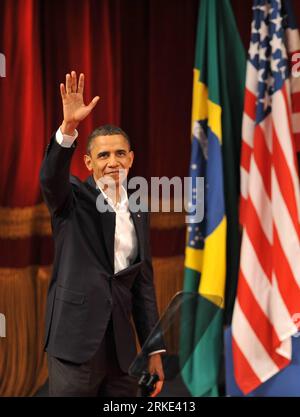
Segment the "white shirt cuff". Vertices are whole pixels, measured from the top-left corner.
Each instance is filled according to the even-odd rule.
[[[154,351],[148,354],[148,356],[151,356],[158,353],[164,353],[167,351],[163,349],[155,351]]]
[[[66,148],[70,148],[78,136],[78,132],[75,128],[75,135],[70,135],[62,134],[60,127],[57,131],[55,136],[57,143]]]

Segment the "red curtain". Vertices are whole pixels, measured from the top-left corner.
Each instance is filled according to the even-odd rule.
[[[40,1],[40,12],[39,16],[42,35],[40,47],[42,51],[42,64],[44,99],[44,104],[43,108],[46,128],[43,140],[47,141],[51,133],[58,127],[62,120],[62,114],[59,87],[59,83],[64,81],[66,73],[71,71],[84,72],[86,76],[85,95],[87,103],[97,94],[102,99],[93,112],[79,127],[79,146],[73,158],[72,173],[84,179],[88,174],[82,159],[85,148],[85,140],[88,134],[96,127],[106,123],[120,124],[121,84],[121,73],[122,69],[121,56],[121,33],[118,28],[120,27],[120,0],[104,0],[76,1],[70,0],[56,1]]]
[[[44,116],[40,45],[40,26],[37,18],[38,8],[37,0],[13,0],[0,3],[0,16],[1,20],[0,31],[0,49],[6,58],[6,78],[0,78],[0,101],[1,153],[0,176],[1,180],[0,195],[1,206],[25,206],[37,203],[39,196],[39,181],[38,177],[40,158],[44,148],[44,142],[41,138],[45,132],[45,121]]]

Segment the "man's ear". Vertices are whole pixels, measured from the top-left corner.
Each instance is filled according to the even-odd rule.
[[[84,156],[84,161],[86,166],[89,171],[92,171],[92,163],[91,156],[86,154]]]

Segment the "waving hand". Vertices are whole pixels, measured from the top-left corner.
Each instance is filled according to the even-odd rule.
[[[66,84],[60,83],[60,90],[62,99],[63,107],[64,120],[61,126],[62,133],[69,134],[73,134],[78,124],[88,116],[99,100],[99,96],[94,97],[91,102],[87,105],[85,104],[83,99],[84,83],[84,74],[81,73],[77,85],[77,76],[75,71],[72,71],[71,74],[66,74]]]

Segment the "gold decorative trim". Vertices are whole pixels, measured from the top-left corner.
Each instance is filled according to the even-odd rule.
[[[42,203],[38,205],[21,208],[0,207],[0,238],[5,239],[17,239],[30,237],[34,235],[43,236],[51,235],[51,231],[50,214],[45,204]]]
[[[23,268],[0,268],[0,278],[7,279],[13,278],[16,279],[23,279],[30,278],[34,276],[38,276],[39,279],[44,280],[48,280],[52,270],[52,265],[47,266],[35,265],[31,265]]]
[[[35,235],[40,236],[50,236],[52,233],[51,228],[50,215],[45,203],[21,208],[17,207],[0,207],[0,239],[18,239],[27,238]],[[150,214],[150,224],[152,229],[163,230],[181,229],[186,227],[185,218],[185,212],[154,212]]]
[[[46,305],[47,293],[52,267],[48,266],[33,265],[23,268],[0,268],[0,311],[5,317],[5,337],[0,337],[0,367],[1,371],[0,386],[0,397],[14,397],[33,396],[36,392],[47,380],[47,358],[43,349]]]

